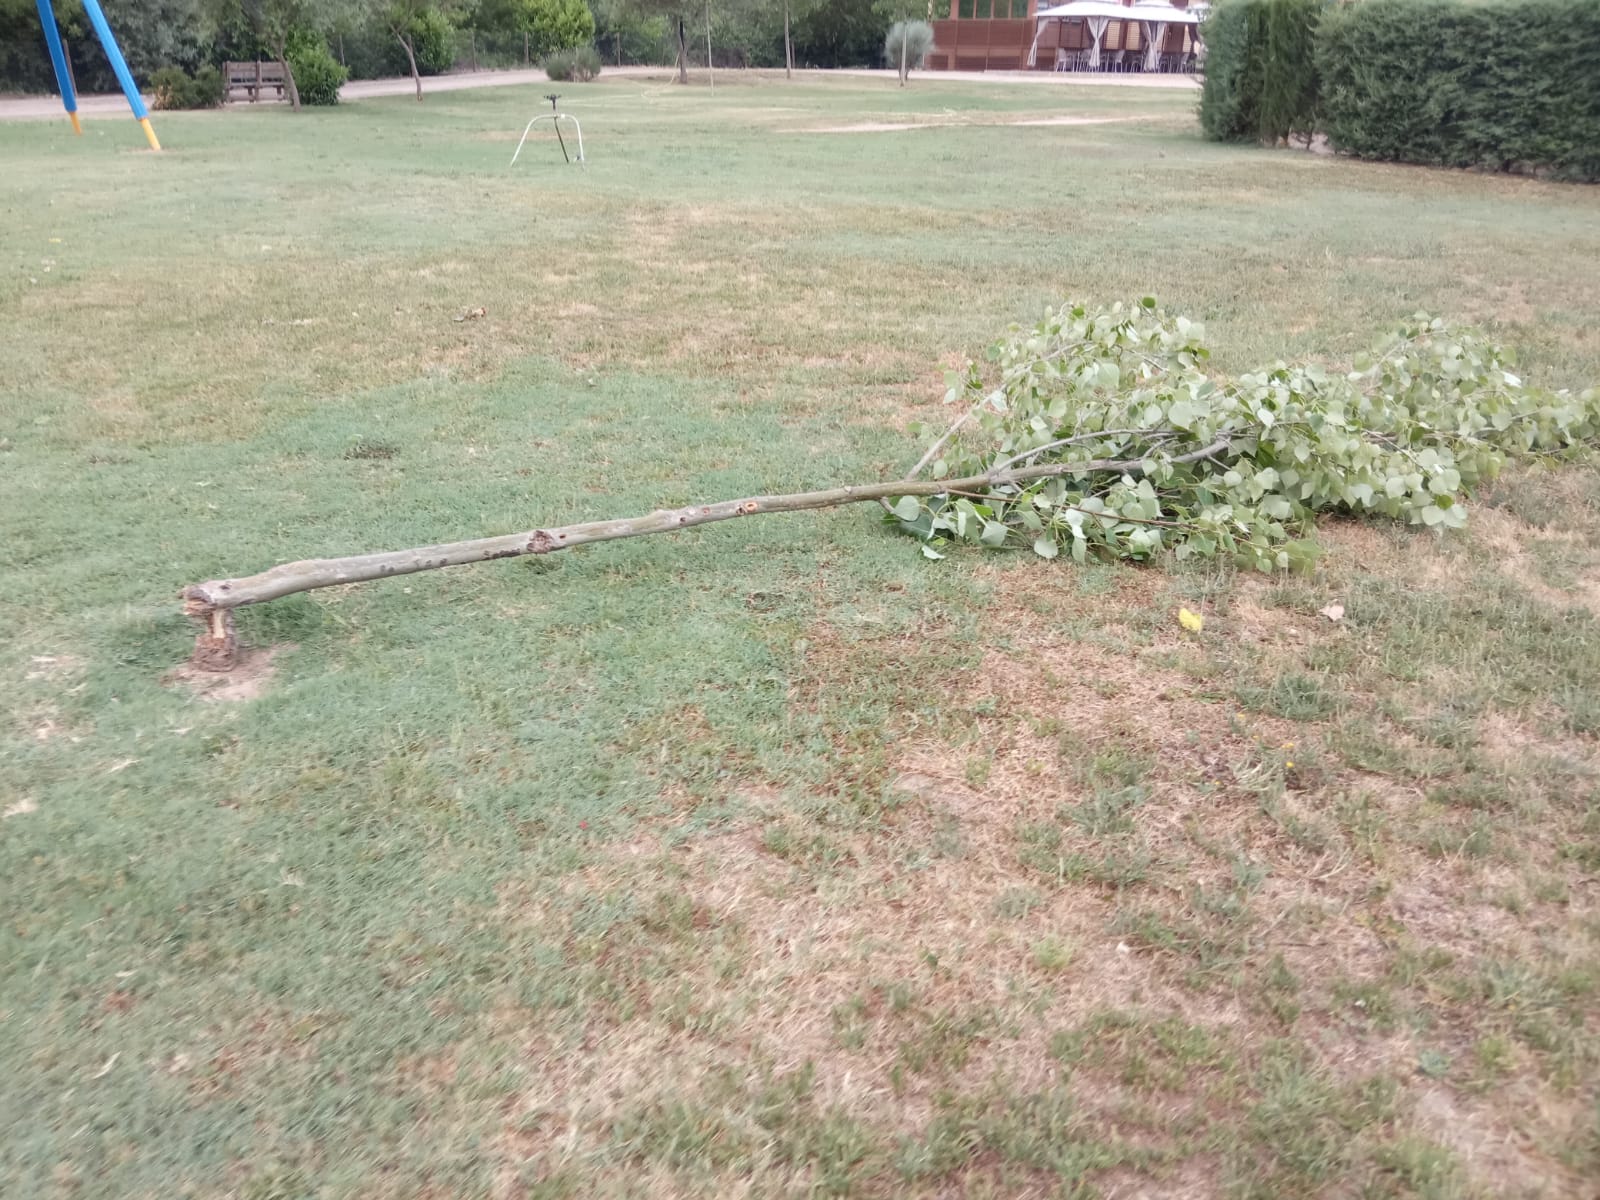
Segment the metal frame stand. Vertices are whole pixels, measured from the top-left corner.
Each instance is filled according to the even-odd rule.
[[[581,126],[576,117],[566,113],[555,111],[555,104],[560,94],[548,94],[544,97],[551,102],[553,112],[538,114],[528,122],[510,164],[513,167],[534,124],[545,119],[552,120],[564,157],[569,164],[573,161],[567,149],[564,139],[561,134],[561,121],[566,120],[573,124],[577,134],[577,164],[584,165],[585,159]]]

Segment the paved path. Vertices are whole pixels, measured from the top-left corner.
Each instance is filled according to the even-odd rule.
[[[916,73],[912,86],[920,87],[950,82],[1018,84],[1040,86],[1111,86],[1195,90],[1200,86],[1192,76],[1174,75],[945,71]],[[425,78],[424,95],[455,90],[548,83],[548,76],[540,69],[470,72]],[[56,118],[63,115],[59,97],[0,98],[0,121]],[[412,94],[415,86],[409,77],[350,82],[341,90],[341,100],[347,102],[369,98]],[[127,115],[126,103],[120,93],[79,96],[79,111],[87,116]],[[886,70],[846,69],[834,71],[797,71],[801,78],[847,76],[894,81],[896,72]],[[604,76],[669,79],[673,73],[670,69],[655,67],[607,67]],[[692,80],[704,80],[704,70],[691,71]],[[768,78],[778,78],[778,71],[768,70],[759,73]],[[717,75],[741,73],[718,70]]]

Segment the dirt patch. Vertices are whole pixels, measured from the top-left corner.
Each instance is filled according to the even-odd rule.
[[[184,686],[199,699],[210,702],[243,702],[257,699],[266,692],[276,672],[274,661],[279,655],[297,648],[294,643],[241,650],[237,667],[227,672],[215,672],[198,669],[191,664],[185,664],[167,673],[161,681],[165,686]]]
[[[1423,1088],[1415,1099],[1416,1123],[1422,1132],[1456,1154],[1474,1181],[1491,1188],[1494,1195],[1578,1195],[1566,1189],[1576,1182],[1533,1151],[1532,1139],[1519,1129],[1507,1128],[1506,1113],[1544,1109],[1539,1115],[1547,1122],[1553,1115],[1547,1098],[1524,1096],[1521,1103],[1495,1108],[1441,1086]],[[1564,1122],[1569,1128],[1577,1126],[1570,1111]]]

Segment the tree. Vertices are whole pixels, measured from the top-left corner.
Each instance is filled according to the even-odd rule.
[[[687,67],[688,63],[687,34],[688,14],[693,6],[689,0],[629,0],[630,7],[639,14],[665,17],[670,23],[677,50],[678,83],[687,85],[688,81]]]
[[[910,71],[915,68],[921,68],[933,46],[933,30],[927,22],[919,20],[906,21],[902,20],[892,25],[885,39],[884,52],[886,60],[896,68],[900,86],[905,87]]]
[[[884,25],[871,6],[859,0],[797,0],[794,7],[794,41],[796,58],[824,67],[874,65],[881,48]]]
[[[429,26],[441,23],[448,29],[450,17],[465,15],[469,7],[463,3],[452,4],[448,8],[431,0],[378,0],[378,20],[398,42],[404,50],[414,84],[417,102],[422,102],[423,93],[417,53],[419,38],[430,32]]]
[[[783,36],[783,54],[786,77],[792,79],[792,72],[795,64],[793,28],[794,21],[806,19],[817,7],[822,0],[779,0],[779,7],[781,11]]]
[[[298,30],[320,30],[337,16],[340,5],[307,0],[223,0],[222,14],[241,17],[255,37],[283,68],[289,100],[294,111],[301,110],[301,100],[288,55],[288,46],[292,35]]]
[[[588,0],[595,23],[597,43],[609,44],[617,65],[622,65],[625,56],[637,60],[646,58],[660,48],[666,37],[666,21],[658,14],[641,12],[628,0]]]
[[[526,58],[538,59],[553,52],[589,44],[595,37],[596,26],[594,17],[584,0],[485,0],[475,14],[477,28],[523,35]]]
[[[142,79],[163,66],[178,66],[189,72],[204,62],[217,36],[216,20],[207,0],[104,0],[103,6],[122,53],[136,78]],[[0,0],[0,90],[44,91],[54,89],[54,74],[46,53],[36,0]],[[115,90],[118,86],[79,0],[54,0],[54,11],[70,71],[80,92]]]
[[[883,51],[886,62],[897,70],[901,87],[905,86],[910,70],[922,66],[927,54],[933,47],[933,33],[931,25],[921,18],[932,12],[932,5],[926,0],[873,0],[872,13],[879,20],[892,22],[883,44]]]
[[[544,555],[604,541],[673,532],[727,520],[877,502],[886,524],[919,540],[925,557],[940,560],[953,545],[1024,550],[1046,559],[1146,561],[1161,556],[1217,558],[1270,573],[1306,568],[1315,562],[1318,513],[1371,514],[1443,531],[1466,524],[1464,499],[1491,481],[1510,459],[1600,446],[1600,390],[1551,392],[1522,382],[1499,347],[1481,336],[1420,315],[1355,363],[1284,365],[1228,378],[1212,376],[1200,326],[1144,298],[1131,305],[1050,308],[1039,325],[1005,334],[946,394],[958,414],[902,479],[701,503],[630,516],[344,558],[293,561],[247,577],[211,580],[182,589],[186,612],[206,624],[195,646],[195,665],[220,671],[232,666],[238,649],[231,610],[305,591],[524,555]]]

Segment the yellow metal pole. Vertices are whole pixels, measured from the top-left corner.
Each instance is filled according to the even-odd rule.
[[[151,149],[158,152],[162,149],[148,117],[143,117],[139,119],[139,123],[146,137]]]

